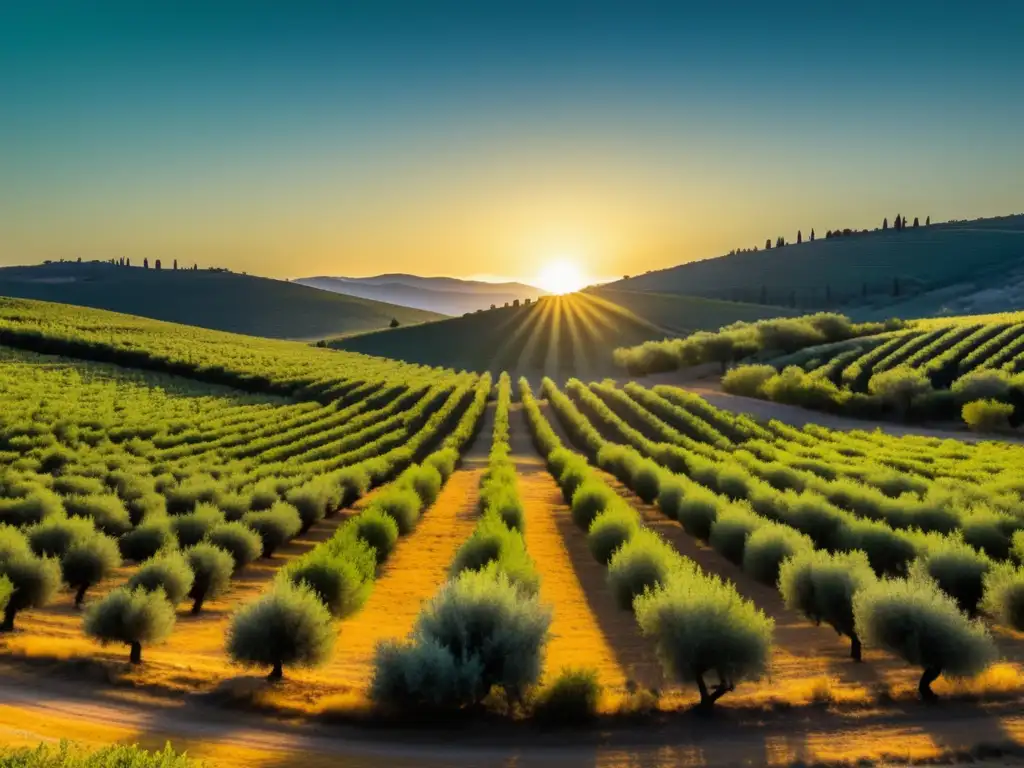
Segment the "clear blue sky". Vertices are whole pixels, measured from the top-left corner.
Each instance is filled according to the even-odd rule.
[[[717,3],[592,3],[447,3],[141,2],[7,3],[0,7],[0,264],[74,256],[182,259],[275,276],[413,271],[425,274],[491,274],[529,279],[554,258],[571,259],[598,278],[662,267],[805,230],[870,226],[899,212],[938,220],[1024,211],[1024,3]]]

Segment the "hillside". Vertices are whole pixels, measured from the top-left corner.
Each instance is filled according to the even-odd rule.
[[[0,295],[73,304],[219,330],[276,338],[306,339],[386,328],[393,318],[404,324],[438,319],[435,313],[332,293],[277,280],[227,272],[122,267],[98,262],[80,263],[63,262],[38,265],[0,268]]]
[[[461,317],[417,326],[351,336],[331,342],[333,347],[419,363],[478,371],[507,370],[518,375],[545,374],[560,378],[573,375],[598,376],[615,373],[611,354],[615,348],[703,329],[716,329],[737,320],[752,320],[789,313],[778,308],[696,298],[601,289],[592,289],[585,292],[558,297],[548,297],[528,305],[502,307]]]
[[[771,249],[733,254],[648,273],[611,284],[614,289],[675,293],[797,307],[804,309],[855,308],[864,316],[888,315],[917,316],[954,313],[1003,311],[1019,306],[1024,284],[1024,215],[934,225],[923,227],[862,233]]]
[[[519,282],[493,283],[444,277],[424,277],[402,274],[389,274],[372,277],[358,278],[320,276],[295,279],[295,283],[351,296],[375,300],[452,316],[488,309],[493,305],[501,306],[516,300],[535,299],[547,294],[542,290]]]

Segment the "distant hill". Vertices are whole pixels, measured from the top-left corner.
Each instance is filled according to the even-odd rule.
[[[436,313],[336,294],[284,281],[226,272],[122,267],[100,262],[58,262],[39,265],[0,268],[0,295],[73,304],[219,330],[273,338],[312,339],[384,328],[394,319],[406,325],[440,318]]]
[[[452,316],[488,309],[493,305],[500,307],[515,300],[536,299],[547,293],[535,287],[515,282],[493,283],[445,277],[422,277],[404,274],[387,274],[373,277],[357,278],[322,276],[296,279],[296,283],[342,294],[391,303]]]
[[[600,288],[566,296],[550,296],[524,306],[503,307],[421,325],[351,336],[329,342],[332,347],[418,363],[477,371],[508,371],[515,375],[547,375],[562,379],[575,375],[590,378],[617,373],[612,360],[613,349],[702,329],[716,329],[737,320],[751,320],[788,314],[788,310],[707,299],[610,290]]]
[[[1024,295],[1024,288],[1008,297],[1004,291],[1008,275],[1024,287],[1024,215],[970,221],[860,233],[758,251],[733,254],[648,273],[610,284],[612,289],[681,294],[811,309],[861,309],[870,314],[890,314],[902,305],[913,316],[1007,310]]]

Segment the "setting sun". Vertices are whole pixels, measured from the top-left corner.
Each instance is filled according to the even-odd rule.
[[[553,294],[560,295],[578,291],[587,285],[587,280],[577,265],[571,261],[563,260],[557,260],[546,265],[539,274],[537,280],[538,287]]]

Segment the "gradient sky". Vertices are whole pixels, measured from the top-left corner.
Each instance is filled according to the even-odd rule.
[[[803,228],[868,227],[900,212],[938,220],[1024,212],[1024,3],[784,3],[621,3],[371,2],[26,2],[0,4],[0,264],[32,263],[47,258],[174,258],[280,277],[320,274],[368,275],[387,271],[531,278],[553,257],[573,258],[597,278],[634,273],[716,255]]]

